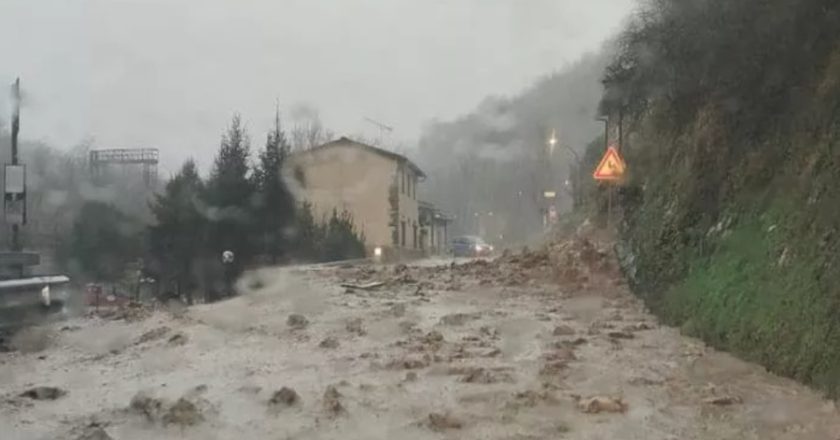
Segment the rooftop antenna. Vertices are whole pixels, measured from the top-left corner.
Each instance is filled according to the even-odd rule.
[[[369,117],[364,117],[365,121],[378,127],[380,131],[380,136],[378,140],[378,143],[382,144],[385,137],[385,133],[392,134],[394,128],[381,122],[373,119]]]

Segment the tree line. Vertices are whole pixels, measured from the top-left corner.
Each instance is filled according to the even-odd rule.
[[[247,268],[260,265],[289,263],[293,261],[318,262],[364,257],[364,238],[356,229],[349,213],[334,211],[329,218],[316,218],[310,204],[296,201],[284,180],[282,170],[293,149],[282,125],[278,114],[263,147],[252,157],[250,136],[237,114],[224,132],[209,175],[203,179],[193,159],[186,161],[149,203],[152,220],[148,225],[128,215],[108,201],[87,201],[81,208],[70,232],[57,251],[58,261],[72,274],[89,280],[132,283],[139,277],[155,279],[159,294],[182,296],[191,303],[197,291],[208,301],[230,293],[224,274],[238,275]],[[233,264],[223,264],[221,256],[223,251],[232,251],[235,257]]]

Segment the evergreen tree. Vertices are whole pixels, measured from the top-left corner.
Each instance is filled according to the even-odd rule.
[[[312,207],[310,203],[304,202],[300,208],[296,211],[294,221],[294,232],[292,243],[293,255],[297,258],[308,262],[312,262],[320,260],[321,248],[324,234],[323,227],[316,222],[312,211]]]
[[[206,225],[201,199],[203,184],[194,162],[190,160],[184,164],[179,172],[167,183],[163,194],[157,195],[151,207],[157,223],[150,228],[150,238],[151,251],[159,267],[158,280],[164,284],[175,280],[177,293],[186,293],[187,301],[192,303],[192,293],[195,287],[194,266],[201,255]]]
[[[138,260],[142,252],[142,226],[111,205],[100,202],[88,202],[83,205],[67,239],[59,245],[58,256],[60,262],[72,273],[81,275],[97,281],[117,282],[121,279],[128,264]]]
[[[356,231],[351,214],[346,211],[340,213],[336,210],[333,210],[332,216],[326,224],[324,230],[324,235],[321,248],[321,261],[332,261],[361,258],[365,257],[364,237]]]
[[[235,252],[237,264],[253,256],[253,250],[250,244],[250,232],[256,224],[254,213],[255,197],[253,181],[249,179],[249,159],[250,141],[239,116],[235,115],[221,141],[220,147],[207,183],[204,198],[208,206],[207,212],[209,221],[207,239],[208,251],[219,256],[224,249]]]
[[[275,116],[275,124],[272,131],[268,133],[265,148],[259,155],[259,162],[254,171],[254,182],[257,192],[255,212],[258,225],[256,238],[259,252],[271,258],[272,263],[276,263],[279,256],[283,254],[288,246],[286,231],[294,219],[294,200],[282,178],[282,167],[291,149],[280,122],[279,109]]]

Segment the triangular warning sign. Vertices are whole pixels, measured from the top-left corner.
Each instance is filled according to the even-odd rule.
[[[621,180],[623,177],[627,166],[614,146],[610,146],[592,176],[597,180],[602,181],[612,181]]]

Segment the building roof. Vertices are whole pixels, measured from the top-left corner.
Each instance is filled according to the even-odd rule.
[[[310,149],[297,154],[306,154],[320,150],[341,146],[349,146],[365,150],[393,160],[410,168],[421,177],[425,178],[426,174],[413,162],[405,156],[380,148],[352,140],[346,137],[342,137],[338,139]]]

